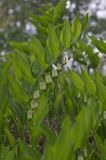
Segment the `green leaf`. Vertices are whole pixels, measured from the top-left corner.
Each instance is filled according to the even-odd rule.
[[[56,136],[45,124],[41,124],[40,126],[42,133],[44,133],[47,138],[47,139],[50,144],[54,144],[55,140],[56,140]]]
[[[84,83],[85,91],[89,93],[90,94],[95,96],[96,94],[96,86],[94,82],[90,76],[91,75],[87,75],[89,74],[85,71],[83,71],[83,75]]]
[[[47,67],[47,65],[45,59],[45,51],[39,40],[35,37],[33,37],[30,43],[30,49],[31,53],[35,56],[35,61],[36,59],[43,68]]]
[[[16,79],[11,76],[9,76],[9,90],[12,95],[16,100],[16,101],[23,102],[23,103],[28,102],[29,98],[28,96],[21,87],[19,83]]]
[[[38,61],[33,61],[31,65],[32,71],[32,72],[36,78],[42,71],[42,68]]]
[[[33,147],[30,147],[21,140],[20,140],[18,148],[19,149],[18,152],[19,150],[18,157],[19,159],[22,160],[22,159],[25,160],[23,159],[28,160],[34,160],[35,159],[40,160],[40,154],[38,153],[37,152]]]
[[[0,88],[0,109],[3,114],[5,114],[7,106],[8,106],[8,100],[7,87],[6,85],[1,85]]]
[[[95,130],[93,131],[94,133],[94,135],[97,145],[101,151],[103,151],[104,145],[102,140],[99,136]]]
[[[16,160],[16,147],[15,149],[8,151],[6,155],[5,153],[5,157],[4,160]]]
[[[52,26],[49,26],[48,32],[48,36],[47,45],[50,52],[54,57],[54,58],[58,56],[60,52],[61,48],[60,50],[60,43],[58,38]]]
[[[1,111],[0,112],[0,139],[3,133],[4,135],[3,131],[4,132],[5,123],[3,115]]]
[[[94,126],[95,128],[94,124],[95,126],[95,119],[96,119],[98,115],[97,113],[98,109],[95,102],[94,103],[94,99],[90,99],[88,102],[86,107],[84,106],[82,106],[82,108],[77,117],[76,122],[73,126],[73,128],[71,130],[71,140],[74,146],[74,150],[78,149],[79,148],[84,148],[85,145],[87,141],[90,131]],[[77,142],[76,140],[77,138]]]
[[[95,132],[97,131],[94,131],[94,135],[96,143],[97,146],[101,154],[100,153],[101,160],[105,160],[106,158],[106,147],[103,142],[99,135]]]
[[[30,133],[31,143],[33,146],[37,146],[38,145],[41,134],[41,129],[39,123],[38,126],[37,124],[35,128],[35,124],[31,125],[33,124],[29,124],[29,131]],[[33,121],[33,123],[34,123],[34,122]]]
[[[10,144],[12,147],[13,148],[14,148],[16,144],[15,141],[14,137],[8,129],[6,128],[5,130],[9,140]]]
[[[73,21],[72,26],[72,32],[74,40],[75,41],[77,41],[80,36],[81,32],[81,23],[77,16],[76,16]]]
[[[31,68],[26,57],[25,56],[18,53],[14,53],[16,54],[13,56],[15,56],[14,63],[14,67],[18,67],[14,69],[16,70],[14,71],[18,71],[14,74],[18,73],[16,74],[19,74],[15,76],[18,78],[18,77],[21,78],[22,76],[23,75],[23,77],[31,83],[35,82],[34,81],[34,79],[31,72]],[[21,73],[22,75],[20,75]]]
[[[81,30],[83,32],[85,32],[88,27],[89,14],[88,12],[84,17],[83,20]]]
[[[13,101],[13,99],[11,99],[10,103],[11,103],[10,107],[12,111],[14,116],[15,116],[16,118],[17,116],[23,126],[26,122],[27,117],[26,106],[24,106],[21,104]]]
[[[98,53],[94,53],[93,48],[92,50],[91,46],[87,46],[86,51],[86,52],[88,55],[90,62],[90,67],[93,67],[95,69],[99,64],[99,60],[100,62],[99,58]]]
[[[9,70],[12,64],[12,59],[7,60],[6,63],[3,63],[3,62],[1,63],[2,64],[2,66],[0,66],[1,69],[1,72],[0,72],[0,85],[2,85],[2,84],[6,83],[7,77],[8,77]],[[10,54],[11,55],[11,54]],[[11,57],[11,56],[10,57]]]
[[[62,126],[61,131],[54,146],[56,150],[56,156],[55,154],[56,159],[61,160],[65,160],[69,158],[70,153],[72,150],[71,135],[71,122],[69,116],[66,116],[63,122]]]
[[[99,73],[96,73],[95,78],[96,86],[97,92],[96,90],[98,98],[105,104],[106,104],[106,87],[103,83],[102,78]]]
[[[59,160],[65,160],[69,158],[70,152],[72,157],[72,150],[73,150],[71,145],[72,145],[70,137],[71,133],[70,135],[71,131],[70,133],[71,129],[71,122],[69,116],[66,116],[62,124],[61,132],[60,132],[59,136],[58,136],[56,141],[55,144],[51,145],[48,145],[46,148],[45,153],[44,151],[44,156],[43,160],[50,160],[48,159],[54,160],[58,159]]]
[[[84,90],[84,83],[78,74],[72,71],[71,70],[69,77],[70,75],[70,79],[74,87],[78,89],[79,91],[83,92]]]
[[[104,41],[100,39],[100,40],[97,39],[93,36],[89,36],[89,37],[94,45],[96,46],[99,51],[105,54],[106,54],[106,42],[104,42]]]
[[[62,16],[64,13],[66,5],[67,0],[60,0],[59,2],[54,9],[54,22],[58,21],[61,17],[62,19]]]
[[[64,20],[64,28],[62,29],[60,39],[64,48],[69,48],[71,44],[72,34],[71,27],[68,21],[66,20]]]
[[[34,115],[34,120],[33,120],[35,125],[38,125],[44,118],[47,114],[48,112],[48,105],[46,97],[43,95],[42,95],[40,99],[39,107],[38,108],[35,114]]]
[[[25,53],[29,53],[29,51],[28,42],[19,42],[11,41],[9,44],[13,49],[18,50]]]

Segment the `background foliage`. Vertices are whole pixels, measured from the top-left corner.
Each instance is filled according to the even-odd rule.
[[[30,34],[31,37],[31,35],[36,33],[36,31],[28,19],[32,13],[37,14],[38,14],[38,10],[37,8],[41,6],[45,6],[42,10],[53,4],[57,4],[58,0],[50,0],[52,1],[44,0],[38,0],[40,1],[32,0],[1,0],[0,3],[0,38],[0,46],[1,54],[4,54],[5,49],[7,52],[9,49],[8,45],[9,39],[17,40],[21,41],[23,40],[27,40],[29,36],[28,34]],[[69,21],[71,22],[74,16],[78,14],[78,15],[82,16],[81,15],[89,10],[91,12],[91,16],[89,26],[89,31],[95,33],[93,34],[98,34],[100,33],[105,36],[105,29],[106,27],[105,16],[101,18],[99,18],[98,19],[97,14],[100,9],[99,9],[102,2],[101,1],[93,0],[94,1],[88,0],[69,0],[66,7],[67,8],[67,12],[64,14],[67,15],[69,17]],[[93,8],[93,10],[90,9],[90,5],[91,3],[93,7],[94,4],[96,4],[96,8]]]
[[[23,159],[28,160],[35,160],[33,159],[42,160],[69,160],[69,159],[73,160],[78,159],[105,160],[106,156],[106,82],[106,78],[98,71],[99,59],[98,53],[101,52],[104,54],[106,53],[106,42],[102,39],[98,39],[93,36],[88,36],[86,32],[88,24],[88,14],[82,17],[75,16],[71,24],[66,18],[62,19],[65,9],[66,0],[62,0],[54,7],[49,5],[49,10],[41,12],[40,9],[38,15],[32,15],[30,18],[31,22],[36,26],[37,32],[36,36],[30,37],[30,40],[21,42],[11,41],[9,44],[12,49],[11,53],[4,56],[5,60],[1,63],[2,67],[0,74],[0,143],[0,160],[19,160]],[[98,52],[95,52],[94,47],[98,49]],[[70,65],[69,60],[72,60],[72,65]],[[90,69],[94,70],[91,75]],[[78,65],[76,67],[74,62]]]

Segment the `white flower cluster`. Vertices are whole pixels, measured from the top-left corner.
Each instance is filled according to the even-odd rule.
[[[38,99],[40,98],[40,94],[42,91],[46,91],[47,85],[51,84],[53,80],[53,79],[58,77],[58,72],[62,70],[62,65],[59,63],[56,64],[58,65],[54,67],[54,65],[51,73],[51,76],[50,74],[46,74],[45,79],[44,81],[39,82],[39,90],[36,90],[34,93],[33,100],[31,102],[31,111],[30,109],[27,113],[27,116],[28,120],[31,120],[33,116],[33,111],[37,109],[38,107]]]
[[[58,77],[58,74],[61,70],[62,72],[62,69],[66,71],[68,70],[72,70],[71,69],[75,71],[79,72],[81,71],[80,67],[79,67],[77,62],[74,61],[72,57],[70,59],[68,56],[67,52],[65,52],[62,59],[62,65],[61,63],[57,63],[57,65],[53,64],[52,67],[52,69],[51,74],[46,74],[45,79],[45,80],[39,83],[39,90],[37,90],[34,92],[34,96],[32,101],[31,102],[31,110],[28,111],[28,119],[32,119],[33,114],[32,114],[34,109],[35,111],[38,107],[38,99],[40,98],[40,94],[42,91],[46,91],[47,85],[51,84],[53,80],[53,79]]]

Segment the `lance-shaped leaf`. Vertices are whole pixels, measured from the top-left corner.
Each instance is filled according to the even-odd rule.
[[[83,75],[84,83],[85,91],[90,94],[93,95],[97,94],[96,93],[96,86],[94,82],[90,76],[91,75],[87,75],[89,74],[85,71],[83,71]]]
[[[106,158],[106,146],[103,142],[99,135],[98,135],[96,131],[94,131],[94,135],[96,143],[97,146],[100,152],[100,154],[101,160],[105,160]]]
[[[61,32],[61,35],[60,39],[64,48],[69,48],[71,43],[72,35],[71,27],[68,21],[66,19],[64,22],[64,27]]]
[[[54,9],[54,20],[55,22],[59,20],[61,18],[64,13],[66,5],[67,0],[60,0],[56,7]]]
[[[31,83],[35,82],[34,81],[34,79],[31,72],[31,68],[26,57],[18,53],[17,53],[13,56],[15,56],[14,61],[14,68],[16,72],[16,74],[15,72],[16,78],[20,78],[24,77],[24,79],[29,81]]]
[[[64,121],[63,122],[60,134],[58,137],[56,142],[54,146],[56,150],[56,156],[55,154],[56,159],[60,160],[62,160],[60,159],[65,160],[69,158],[70,152],[72,152],[72,148],[71,137],[71,122],[69,116],[66,116]]]
[[[9,90],[12,95],[15,99],[16,101],[23,102],[23,103],[28,102],[29,98],[28,96],[24,91],[17,80],[11,76],[9,76]]]
[[[48,159],[54,160],[58,159],[59,160],[65,160],[69,158],[70,152],[72,155],[73,148],[72,150],[71,135],[71,122],[69,117],[67,115],[63,121],[63,122],[62,126],[61,131],[54,144],[55,145],[48,145],[46,149],[44,154],[44,158],[41,160],[50,160]]]
[[[8,44],[15,50],[18,50],[25,53],[29,53],[29,49],[28,42],[16,42],[12,41]]]
[[[93,36],[89,36],[89,37],[94,45],[96,46],[99,51],[105,54],[106,54],[106,42],[105,42],[101,39],[97,40],[99,39],[97,39]]]
[[[0,85],[0,109],[3,114],[5,113],[8,105],[8,99],[7,86],[5,85]]]
[[[81,29],[83,33],[84,32],[85,32],[88,26],[88,22],[89,18],[88,12],[84,17],[83,20]]]
[[[10,144],[12,147],[13,149],[15,147],[16,143],[14,137],[10,131],[6,128],[5,130],[9,140]]]
[[[75,87],[80,91],[82,91],[80,92],[84,91],[84,83],[78,74],[72,71],[71,70],[69,77],[70,75],[70,79],[74,87]]]
[[[12,150],[10,150],[6,153],[8,154],[5,154],[5,158],[2,160],[16,160],[16,148]]]
[[[78,17],[76,16],[73,21],[72,26],[72,32],[74,41],[76,41],[79,37],[81,33],[81,26],[82,26],[80,21]]]
[[[1,137],[4,132],[5,122],[4,117],[2,112],[0,110],[0,139]]]
[[[103,83],[102,78],[100,75],[101,74],[96,73],[95,78],[96,85],[97,93],[98,98],[105,104],[106,104],[106,87]]]
[[[42,45],[39,40],[35,37],[33,37],[30,43],[30,49],[31,53],[35,56],[35,58],[43,68],[47,67],[47,65],[45,59],[45,51]]]
[[[72,143],[74,146],[74,150],[78,149],[79,148],[83,148],[85,144],[87,141],[90,131],[94,126],[95,128],[95,119],[97,119],[98,113],[97,115],[98,109],[96,105],[96,104],[93,99],[90,99],[89,102],[88,101],[86,108],[84,105],[82,108],[77,117],[75,125],[73,125],[73,128],[71,130],[71,139]]]
[[[40,99],[39,107],[38,107],[37,111],[34,115],[34,124],[36,125],[40,123],[44,118],[47,114],[48,112],[48,105],[46,97],[42,95]]]
[[[92,49],[90,45],[89,45],[87,46],[86,47],[86,52],[88,55],[88,57],[90,61],[90,65],[92,68],[96,68],[99,64],[99,57],[97,53],[94,53],[93,47]]]
[[[56,140],[56,136],[55,133],[52,132],[45,124],[42,124],[41,123],[40,128],[42,132],[43,134],[44,132],[44,134],[47,138],[47,139],[50,144],[54,144],[55,140]]]
[[[54,57],[54,58],[58,56],[60,52],[60,42],[55,32],[53,27],[51,26],[49,26],[48,33],[48,38],[47,42],[48,48],[50,52]]]
[[[18,157],[20,160],[23,159],[30,160],[34,160],[35,159],[40,160],[40,154],[32,147],[30,147],[21,140],[20,141],[18,147]]]

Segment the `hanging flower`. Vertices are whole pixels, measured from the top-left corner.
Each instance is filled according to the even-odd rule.
[[[30,110],[27,112],[27,116],[28,120],[31,120],[32,118],[32,111]]]
[[[40,93],[38,89],[37,91],[34,92],[34,99],[38,99],[40,97]]]
[[[52,79],[51,75],[46,75],[45,78],[46,83],[48,84],[52,83]]]
[[[57,70],[54,70],[53,68],[52,72],[52,76],[53,78],[58,77],[58,75]]]
[[[38,102],[34,100],[32,100],[31,103],[31,109],[34,110],[36,108],[38,108]]]
[[[57,71],[61,71],[62,69],[62,65],[59,63],[57,63]]]
[[[40,89],[41,91],[45,91],[46,89],[46,83],[44,82],[40,82]]]
[[[106,112],[105,110],[103,114],[104,118],[105,120],[106,118]]]

